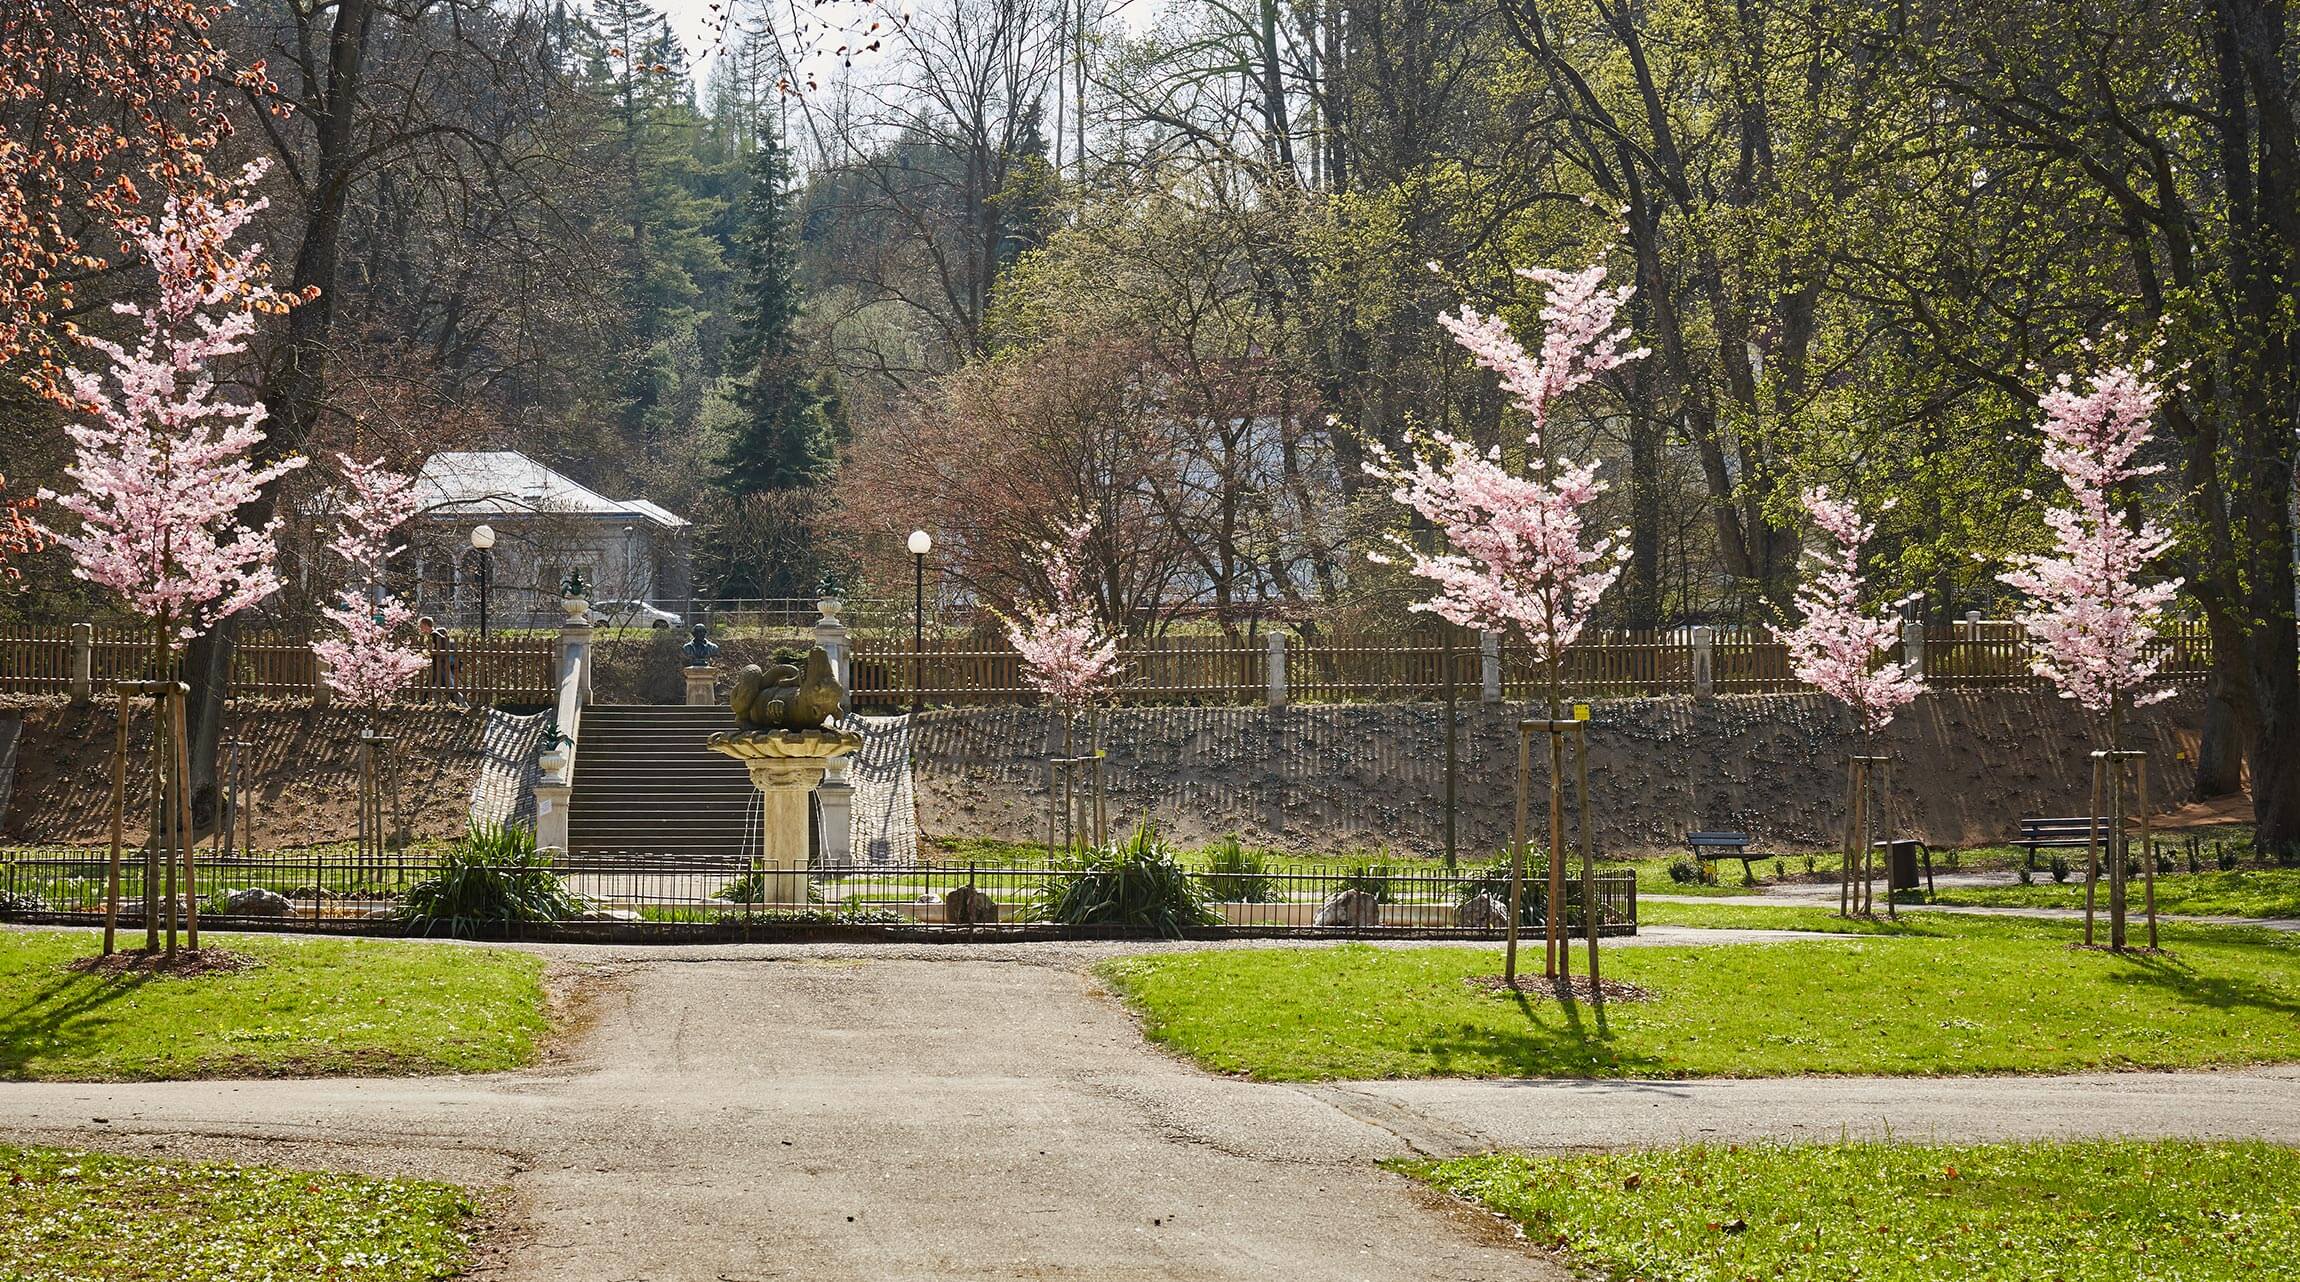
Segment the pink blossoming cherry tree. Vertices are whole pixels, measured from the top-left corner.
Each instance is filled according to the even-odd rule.
[[[2094,840],[2088,844],[2085,939],[2091,943],[2099,863],[2098,839],[2106,837],[2112,949],[2124,949],[2128,842],[2125,782],[2128,767],[2138,767],[2136,804],[2143,826],[2148,813],[2145,755],[2120,748],[2126,711],[2168,697],[2169,689],[2149,690],[2161,661],[2152,620],[2172,601],[2182,582],[2176,578],[2144,582],[2150,566],[2171,546],[2172,536],[2160,524],[2122,509],[2120,492],[2164,467],[2140,462],[2160,395],[2150,363],[2102,370],[2080,391],[2066,374],[2041,399],[2044,462],[2062,479],[2070,501],[2044,515],[2055,542],[2053,550],[2020,558],[2002,578],[2031,601],[2017,617],[2037,645],[2034,669],[2101,722],[2107,747],[2094,754]],[[2152,856],[2145,853],[2149,947],[2156,945]]]
[[[1796,597],[1801,619],[1794,627],[1776,630],[1796,677],[1851,708],[1864,738],[1864,750],[1848,762],[1847,820],[1840,877],[1840,913],[1847,916],[1873,912],[1873,802],[1881,810],[1890,798],[1889,763],[1876,753],[1875,741],[1899,712],[1926,689],[1920,676],[1889,658],[1898,638],[1898,626],[1890,614],[1874,615],[1866,612],[1860,558],[1875,530],[1852,501],[1833,496],[1824,486],[1804,490],[1800,501],[1815,524],[1835,546],[1818,554]]]
[[[358,779],[358,847],[363,858],[383,858],[388,844],[382,784],[389,740],[377,733],[377,714],[429,666],[429,654],[408,642],[415,612],[387,588],[387,564],[400,550],[393,537],[418,508],[413,476],[387,469],[380,458],[365,462],[338,454],[339,478],[335,531],[327,547],[345,566],[346,576],[337,601],[321,611],[334,631],[312,645],[330,691],[344,704],[365,714],[369,724],[361,730]]]
[[[1584,511],[1604,489],[1593,464],[1556,458],[1549,428],[1563,397],[1646,352],[1626,348],[1630,335],[1615,320],[1632,287],[1606,288],[1602,263],[1579,270],[1521,269],[1519,274],[1546,287],[1539,354],[1528,353],[1501,319],[1467,307],[1438,319],[1479,365],[1493,372],[1528,425],[1525,472],[1514,471],[1499,453],[1442,432],[1431,433],[1409,459],[1399,460],[1375,445],[1367,469],[1393,486],[1393,497],[1442,533],[1445,549],[1425,552],[1398,540],[1410,572],[1433,583],[1436,595],[1411,607],[1462,625],[1516,634],[1542,664],[1547,678],[1551,763],[1549,888],[1545,903],[1546,975],[1559,978],[1566,964],[1563,930],[1564,744],[1568,732],[1586,750],[1577,725],[1562,723],[1562,656],[1580,635],[1598,601],[1617,578],[1627,555],[1626,531],[1591,535]],[[1505,982],[1515,984],[1518,925],[1522,907],[1530,731],[1521,734],[1517,825],[1505,957]],[[1597,910],[1585,786],[1580,792],[1584,898],[1592,993],[1597,991]]]
[[[389,559],[403,549],[394,544],[394,535],[418,509],[413,476],[386,468],[381,459],[365,462],[338,455],[341,483],[335,533],[327,546],[348,572],[338,600],[321,611],[335,631],[312,646],[325,666],[325,682],[342,703],[371,714],[390,703],[429,666],[429,655],[408,641],[415,612],[386,587],[385,574]]]
[[[1106,632],[1086,592],[1079,557],[1093,534],[1092,523],[1083,520],[1058,526],[1058,540],[1041,543],[1034,561],[1047,586],[1043,603],[1018,604],[1014,617],[1004,621],[1007,638],[1021,659],[1023,683],[1053,701],[1063,715],[1063,815],[1072,815],[1075,790],[1070,784],[1078,764],[1074,749],[1073,717],[1112,691],[1120,671],[1116,640]],[[1104,837],[1098,743],[1092,753],[1091,823],[1075,826],[1091,829],[1097,842]]]
[[[156,804],[144,886],[147,947],[154,947],[163,910],[172,952],[180,910],[192,948],[199,943],[180,688],[169,677],[182,644],[277,590],[275,523],[251,529],[238,516],[268,485],[304,461],[294,457],[263,465],[252,456],[263,440],[264,406],[230,399],[219,389],[218,364],[243,353],[261,312],[284,305],[261,281],[261,246],[231,247],[229,242],[265,202],[172,199],[162,216],[133,237],[158,282],[153,302],[116,304],[114,311],[135,323],[136,335],[125,343],[82,333],[79,343],[104,358],[98,367],[66,370],[67,386],[88,418],[67,428],[76,452],[66,472],[77,488],[40,496],[79,519],[76,527],[43,530],[72,557],[75,576],[114,592],[152,629],[156,723],[153,754]],[[126,699],[123,692],[114,789],[114,853],[107,898],[107,952],[117,911],[120,810],[125,797]],[[242,173],[242,189],[261,177],[260,163]],[[180,899],[175,885],[179,851],[185,885]]]

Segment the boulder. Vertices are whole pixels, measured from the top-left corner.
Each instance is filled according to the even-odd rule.
[[[1506,928],[1508,912],[1506,903],[1490,893],[1480,893],[1461,903],[1456,910],[1455,924],[1457,928],[1481,930]]]
[[[230,892],[222,902],[225,915],[270,917],[288,915],[292,906],[287,897],[265,888],[248,888]]]
[[[1344,927],[1367,928],[1378,926],[1380,919],[1380,904],[1375,895],[1365,890],[1353,889],[1339,892],[1320,907],[1314,922],[1319,927]]]
[[[964,925],[995,924],[999,919],[999,906],[991,896],[971,886],[961,886],[948,893],[944,900],[944,918],[947,924]]]

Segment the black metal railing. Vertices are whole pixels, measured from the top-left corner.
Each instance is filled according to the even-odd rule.
[[[649,926],[722,929],[747,935],[795,926],[869,929],[1107,935],[1137,933],[1123,920],[1058,921],[1047,909],[1076,866],[954,862],[799,869],[733,856],[688,856],[635,852],[564,855],[494,872],[553,876],[565,892],[545,919],[498,925],[507,936],[561,927],[615,927],[644,936]],[[1507,878],[1480,868],[1448,872],[1438,865],[1309,865],[1291,862],[1267,871],[1190,871],[1189,884],[1201,909],[1191,935],[1373,934],[1440,937],[1501,937],[1506,926]],[[203,924],[342,932],[425,933],[441,924],[410,920],[410,892],[447,866],[440,852],[419,850],[376,857],[333,849],[208,859],[199,864],[198,906]],[[0,920],[89,923],[104,917],[107,853],[42,851],[0,856]],[[1597,877],[1601,934],[1634,934],[1637,918],[1635,877],[1617,870]],[[121,864],[121,921],[140,930],[145,909],[143,861],[133,851]],[[1545,883],[1529,873],[1521,922],[1538,932]],[[1568,924],[1581,931],[1581,886],[1569,877],[1564,898]]]

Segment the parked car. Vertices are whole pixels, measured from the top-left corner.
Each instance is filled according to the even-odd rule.
[[[681,616],[661,609],[643,601],[621,600],[594,602],[589,612],[589,619],[593,626],[616,627],[648,627],[659,630],[681,627],[683,623]]]

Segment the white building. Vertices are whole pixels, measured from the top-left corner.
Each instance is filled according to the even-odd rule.
[[[416,609],[450,624],[469,625],[477,620],[484,558],[490,622],[504,626],[540,626],[557,622],[559,587],[570,573],[580,573],[596,602],[644,601],[680,614],[687,610],[691,593],[691,522],[645,499],[612,500],[516,451],[457,451],[433,454],[418,472],[419,515],[409,523],[407,564],[414,570]],[[484,553],[473,546],[472,531],[483,524],[494,533],[494,545]]]

